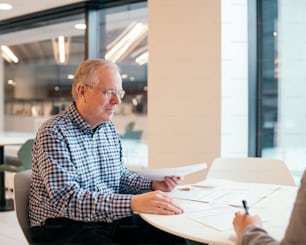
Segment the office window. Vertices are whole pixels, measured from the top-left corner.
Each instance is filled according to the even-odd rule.
[[[242,0],[234,4],[230,1],[224,0],[222,4],[222,131],[221,140],[222,144],[221,155],[228,157],[243,157],[248,156],[280,159],[285,161],[298,184],[305,167],[304,160],[306,156],[305,123],[306,117],[302,107],[306,103],[305,74],[306,49],[305,24],[306,20],[304,14],[306,7],[303,0],[296,1],[295,4],[284,0],[263,1],[248,1]]]
[[[260,90],[258,102],[259,110],[259,130],[257,133],[259,137],[258,145],[259,149],[258,155],[264,157],[270,157],[279,158],[285,161],[298,183],[301,176],[305,168],[304,160],[306,155],[306,131],[305,127],[306,119],[306,112],[302,109],[306,103],[305,81],[306,73],[305,69],[306,61],[306,29],[305,25],[306,19],[304,15],[306,8],[304,0],[297,0],[293,4],[288,1],[283,0],[275,1],[259,1],[258,10],[262,19],[259,22],[261,26],[261,32],[258,36],[259,42],[259,57],[258,62],[261,67],[258,77],[259,88]]]
[[[147,40],[148,25],[147,20],[147,4],[145,0],[134,3],[108,7],[102,4],[87,8],[83,7],[79,10],[72,9],[72,15],[68,11],[66,16],[57,18],[55,11],[51,10],[45,14],[41,24],[35,22],[35,27],[28,26],[23,30],[13,32],[9,31],[1,36],[1,40],[19,58],[17,63],[3,56],[4,72],[4,130],[11,131],[35,132],[44,121],[53,115],[60,113],[72,102],[71,91],[71,85],[74,73],[80,62],[87,58],[105,58],[114,62],[120,66],[123,83],[123,87],[127,93],[116,113],[114,120],[118,130],[124,140],[127,162],[137,165],[146,166],[147,162],[147,66],[148,59]],[[95,22],[91,22],[91,12],[96,16]],[[84,24],[90,24],[84,30]],[[48,14],[50,19],[46,21]],[[93,49],[96,53],[90,53]],[[21,125],[20,120],[24,121]]]
[[[4,67],[5,114],[6,118],[14,120],[16,116],[31,117],[32,119],[48,117],[56,114],[65,109],[66,105],[71,103],[71,88],[72,76],[78,64],[84,60],[84,53],[85,33],[85,29],[76,29],[74,25],[85,24],[85,15],[81,14],[73,17],[68,21],[25,31],[8,34],[12,41],[6,45],[18,58],[18,63],[5,58]],[[13,131],[17,130],[22,130],[27,131],[27,129],[9,128],[17,125],[11,124],[8,120],[5,124],[5,129]]]

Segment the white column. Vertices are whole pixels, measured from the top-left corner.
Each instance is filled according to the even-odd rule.
[[[248,9],[247,0],[238,0],[234,2],[230,0],[222,0],[222,87],[222,100],[221,98],[222,117],[221,153],[222,157],[248,157],[248,28],[248,14],[247,16]]]

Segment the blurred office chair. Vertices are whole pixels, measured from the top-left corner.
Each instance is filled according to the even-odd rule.
[[[125,130],[126,131],[132,131],[134,129],[135,123],[136,122],[131,121],[133,122],[130,122],[126,125]]]
[[[31,244],[30,225],[28,213],[28,205],[29,199],[30,187],[32,180],[32,170],[27,170],[16,173],[14,177],[14,202],[17,219],[18,222],[25,237],[29,244]]]
[[[283,161],[275,159],[257,158],[218,158],[213,161],[208,171],[206,178],[209,179],[222,179],[235,181],[248,182],[270,184],[296,186],[294,179],[285,163]]]
[[[0,164],[0,172],[5,172],[3,171],[12,172],[19,172],[25,170],[31,169],[32,167],[32,148],[34,144],[35,139],[29,139],[21,146],[17,153],[17,159],[14,161],[13,161],[6,163]]]
[[[123,139],[127,139],[140,140],[143,132],[142,130],[129,130],[127,131],[123,134],[121,138]]]

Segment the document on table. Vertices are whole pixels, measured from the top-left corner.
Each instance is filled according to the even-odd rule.
[[[207,191],[202,189],[203,188],[197,188],[185,186],[180,186],[170,192],[166,192],[167,195],[173,198],[195,201],[205,202],[207,201],[204,201],[205,196],[207,193]]]
[[[220,231],[231,230],[233,229],[232,221],[234,217],[234,213],[238,210],[234,208],[229,206],[221,205],[217,205],[205,204],[195,203],[192,205],[188,205],[183,207],[184,209],[184,215],[196,221]]]
[[[248,200],[249,207],[255,204],[269,196],[280,188],[279,186],[260,184],[252,185],[254,184],[242,184],[238,182],[228,182],[226,185],[213,187],[210,185],[207,187],[204,186],[200,187],[197,185],[192,185],[188,187],[178,187],[171,192],[167,193],[170,197],[180,199],[190,200],[195,201],[209,203],[217,203],[225,205],[229,205],[233,206],[242,207],[242,204],[241,200]]]
[[[208,168],[206,163],[197,163],[199,164],[188,165],[180,167],[170,168],[151,169],[147,169],[136,171],[139,173],[143,175],[147,178],[151,180],[162,180],[167,176],[175,176],[182,177],[195,172]]]

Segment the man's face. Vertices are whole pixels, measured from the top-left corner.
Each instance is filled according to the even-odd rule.
[[[117,92],[122,90],[122,81],[119,73],[111,69],[107,68],[98,68],[97,75],[99,82],[92,86],[86,85],[79,85],[84,87],[84,94],[78,99],[77,106],[80,113],[84,118],[93,128],[102,123],[103,122],[112,120],[112,118],[116,109],[117,105],[121,103],[120,95],[110,93],[106,94],[105,91],[113,91]]]

